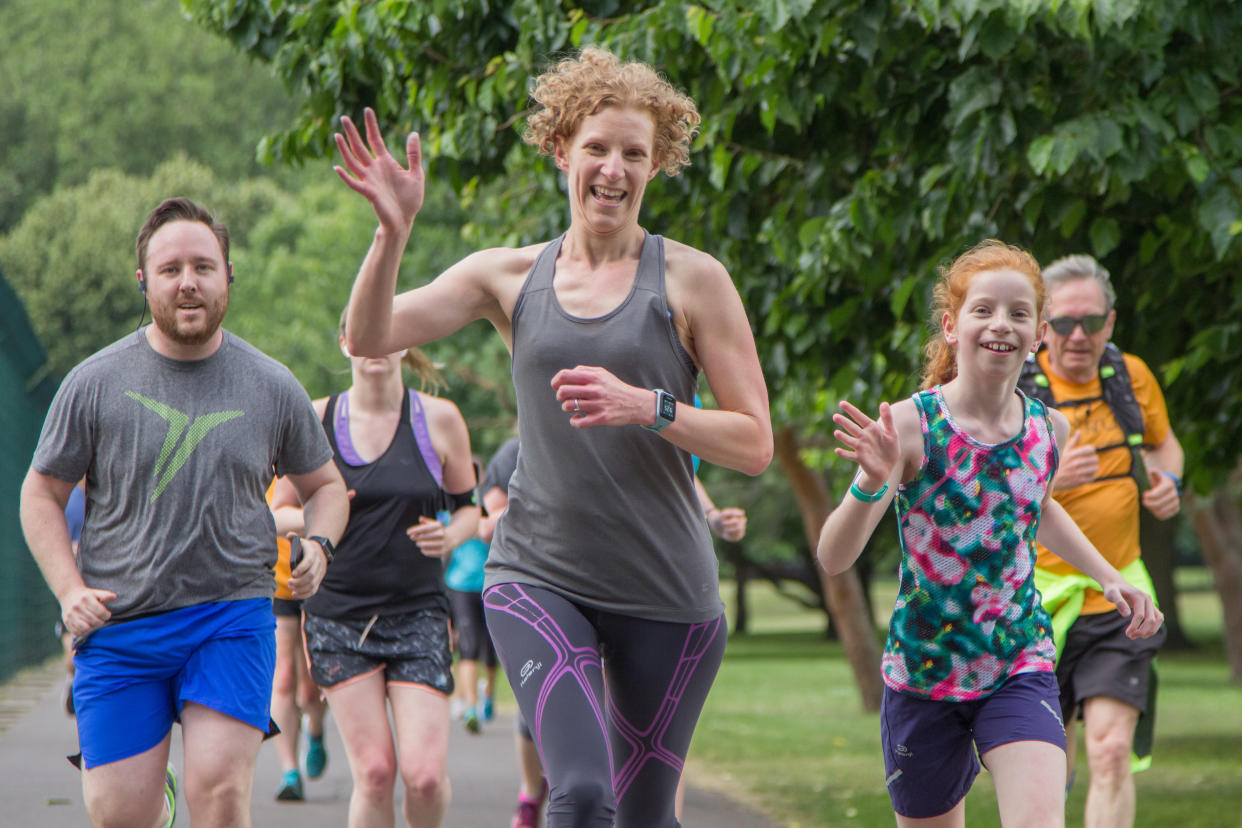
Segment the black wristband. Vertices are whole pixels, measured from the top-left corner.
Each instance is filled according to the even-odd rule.
[[[446,508],[451,513],[463,507],[477,505],[475,489],[471,489],[457,494],[445,492],[446,498]]]

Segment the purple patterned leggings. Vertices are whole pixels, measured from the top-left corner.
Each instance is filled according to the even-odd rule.
[[[675,828],[674,795],[694,728],[723,656],[726,638],[725,617],[692,624],[654,621],[582,607],[549,590],[520,584],[502,584],[483,594],[488,628],[540,754],[549,785],[548,828]]]

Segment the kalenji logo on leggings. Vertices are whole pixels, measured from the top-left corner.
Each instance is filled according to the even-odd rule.
[[[522,667],[520,671],[521,681],[519,686],[524,686],[529,678],[536,672],[542,668],[542,663],[532,660],[528,660]]]
[[[229,420],[244,416],[244,412],[239,410],[222,411],[199,416],[190,424],[188,415],[169,406],[131,391],[126,391],[124,395],[136,401],[168,422],[168,430],[153,474],[160,479],[150,498],[151,504],[156,500],[183,466],[193,452],[211,430]],[[170,454],[175,446],[177,452],[170,458]],[[184,431],[186,437],[178,443]]]

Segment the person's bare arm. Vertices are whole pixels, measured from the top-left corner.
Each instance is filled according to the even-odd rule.
[[[841,402],[841,411],[832,417],[838,428],[833,435],[844,445],[834,448],[836,455],[859,464],[855,482],[862,492],[882,495],[872,502],[863,502],[847,491],[822,528],[817,547],[817,558],[830,576],[838,574],[849,568],[858,558],[891,501],[907,467],[917,467],[922,456],[921,433],[913,402],[904,400],[893,406],[881,402],[878,418],[873,419],[845,400]]]
[[[288,474],[285,479],[293,486],[302,505],[305,525],[305,537],[316,536],[327,537],[335,546],[343,533],[349,518],[349,501],[344,482],[334,461],[330,460],[307,474]],[[325,574],[327,565],[326,554],[316,541],[304,540],[303,545],[303,559],[291,573],[289,584],[290,591],[296,599],[308,598],[315,593]]]
[[[1128,583],[1115,568],[1103,557],[1061,505],[1053,498],[1051,490],[1044,497],[1038,531],[1038,540],[1051,551],[1098,583],[1106,599],[1115,604],[1122,615],[1131,619],[1125,634],[1132,638],[1146,638],[1158,631],[1163,621],[1163,616],[1150,595]],[[1050,415],[1056,440],[1060,443],[1067,439],[1070,425],[1062,413],[1051,409]]]
[[[407,135],[405,167],[388,152],[374,112],[369,107],[364,113],[366,140],[349,117],[342,118],[343,133],[335,136],[342,164],[334,169],[349,187],[368,199],[378,219],[378,228],[357,276],[349,300],[345,338],[350,354],[378,357],[444,337],[478,318],[489,318],[508,341],[508,320],[490,289],[490,280],[498,274],[491,261],[494,252],[485,251],[462,260],[426,285],[394,297],[400,261],[423,201],[425,178],[421,165],[421,145],[417,133]]]
[[[276,479],[271,502],[269,506],[275,523],[277,535],[283,539],[291,534],[302,535],[306,529],[300,500],[292,483],[282,476]]]
[[[736,507],[719,508],[713,502],[700,478],[696,475],[694,479],[694,483],[699,502],[712,532],[726,541],[737,542],[744,538],[747,526],[747,514],[743,509]]]
[[[1184,451],[1171,428],[1164,441],[1155,447],[1149,456],[1148,469],[1152,485],[1150,489],[1142,494],[1141,502],[1156,518],[1163,520],[1171,518],[1180,511],[1181,501],[1180,483],[1184,470]],[[1176,483],[1170,475],[1177,477]]]
[[[62,621],[66,629],[76,637],[81,637],[102,626],[112,615],[105,604],[116,598],[116,594],[108,590],[90,588],[83,581],[75,560],[64,508],[75,484],[29,469],[21,490],[20,519],[27,544],[48,585],[60,605]]]
[[[496,523],[507,508],[508,502],[508,495],[498,486],[491,486],[483,495],[483,507],[488,515],[480,518],[478,533],[481,539],[490,544],[494,535]]]
[[[443,398],[423,397],[433,441],[442,458],[442,486],[447,493],[458,494],[473,490],[477,485],[468,431],[464,419],[456,405]],[[431,557],[444,557],[475,534],[481,510],[476,504],[455,509],[447,526],[441,525],[435,516],[423,516],[418,524],[408,527],[407,534],[418,546],[422,553]]]
[[[669,300],[675,312],[677,330],[692,357],[704,371],[719,408],[712,410],[698,409],[685,400],[678,403],[674,421],[660,432],[661,437],[709,462],[755,476],[768,466],[773,453],[773,440],[766,387],[748,321],[738,293],[722,264],[706,254],[677,242],[666,241]],[[577,365],[560,370],[551,381],[557,398],[574,428],[649,426],[656,420],[656,397],[653,390],[624,383],[605,366]]]
[[[1115,604],[1122,615],[1131,619],[1125,633],[1131,638],[1145,638],[1155,634],[1163,623],[1163,616],[1150,595],[1127,582],[1115,568],[1106,561],[1060,504],[1049,496],[1045,501],[1038,531],[1038,540],[1051,551],[1099,584],[1106,599]]]

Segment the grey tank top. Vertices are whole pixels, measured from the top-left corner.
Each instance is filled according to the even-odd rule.
[[[520,452],[510,484],[508,508],[497,525],[486,570],[485,588],[508,582],[546,587],[584,606],[657,621],[696,623],[714,619],[724,611],[718,592],[718,568],[706,523],[694,489],[691,455],[640,425],[573,429],[549,382],[557,371],[579,365],[602,366],[627,383],[644,388],[663,388],[685,404],[693,404],[697,370],[677,337],[666,298],[663,238],[646,234],[630,294],[611,312],[596,318],[577,318],[560,307],[552,282],[563,236],[548,244],[537,259],[517,299],[512,316],[512,373],[517,399]]]

